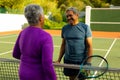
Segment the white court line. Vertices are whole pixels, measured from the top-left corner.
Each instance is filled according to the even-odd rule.
[[[14,44],[16,43],[12,42],[0,41],[0,43],[5,43],[10,44]],[[106,51],[110,51],[109,50],[105,49],[92,49],[95,50]],[[0,53],[0,55],[6,54],[12,52],[12,50],[9,51],[4,53]],[[55,45],[54,47],[61,47],[56,45]],[[14,34],[14,36],[15,36],[15,35]],[[107,55],[106,54],[106,56],[107,56]]]
[[[5,55],[3,54],[11,53],[13,51],[11,50],[8,51],[3,53],[0,53],[0,55]]]
[[[106,55],[105,56],[104,58],[106,58],[109,53],[111,49],[113,44],[114,44],[117,39],[115,37],[115,40],[114,40],[112,45],[111,46],[108,50],[108,51],[106,50],[108,49],[92,49],[95,50],[106,51],[107,51]],[[0,43],[6,43],[10,44],[14,44],[16,43],[12,42],[0,41]],[[9,51],[4,53],[0,53],[0,55],[6,54],[12,52],[12,50]],[[56,45],[55,45],[54,47],[61,47]],[[11,35],[13,36],[9,36],[10,37],[14,36],[16,35]],[[6,38],[5,36],[4,38]],[[0,38],[1,38],[1,37],[0,36]],[[2,36],[2,38],[3,38],[3,37]],[[7,36],[7,37],[8,37],[8,36]]]
[[[103,57],[106,59],[111,50],[115,43],[117,39],[118,38],[115,38],[111,45],[106,53],[107,54]],[[99,67],[101,67],[104,61],[105,60],[102,60],[99,65]],[[97,72],[96,70],[93,76],[94,76],[98,73]],[[90,79],[93,80],[95,79]]]
[[[92,50],[103,51],[109,51],[106,49],[95,49],[95,48]]]
[[[115,43],[117,39],[118,38],[115,38],[108,50],[105,56],[103,57],[106,58],[107,57]],[[103,61],[102,61],[99,66],[101,67],[103,63]]]
[[[16,36],[18,35],[9,35],[5,36],[0,36],[0,38],[7,38]]]
[[[15,42],[12,42],[0,41],[0,43],[12,44],[15,44]]]
[[[103,57],[106,58],[107,57],[115,43],[117,39],[118,38],[115,38],[108,50],[105,56]]]

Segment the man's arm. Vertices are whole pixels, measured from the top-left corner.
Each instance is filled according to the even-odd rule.
[[[92,37],[88,37],[86,40],[87,44],[87,49],[88,51],[87,56],[92,56],[92,50],[93,52],[92,47]],[[88,62],[89,62],[89,61],[88,60]]]
[[[57,61],[59,63],[60,63],[65,51],[65,39],[63,37],[62,42],[62,44],[61,45],[59,57]]]

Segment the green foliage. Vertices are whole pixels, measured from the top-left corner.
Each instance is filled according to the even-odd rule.
[[[63,21],[62,19],[62,15],[60,13],[56,13],[52,15],[52,20],[59,23]]]
[[[45,19],[45,22],[44,29],[60,29],[67,23],[63,22],[60,23],[52,21],[48,19]]]
[[[110,4],[108,3],[101,3],[101,7],[105,8],[109,8]]]
[[[70,6],[70,4],[74,1],[70,0],[57,0],[58,4],[58,6],[56,7],[60,8],[62,4],[63,5],[64,4],[66,6]]]
[[[4,7],[0,7],[0,13],[6,13],[6,9]]]
[[[60,29],[67,23],[63,22],[60,23],[52,21],[48,19],[45,19],[44,27],[42,28],[47,29]],[[28,27],[29,24],[28,23],[24,23],[22,26],[22,29],[26,29],[24,28]]]
[[[25,23],[22,25],[22,29],[24,29],[30,25],[27,23]]]
[[[63,14],[62,15],[63,22],[64,22],[68,21],[66,20],[66,16],[65,13]]]
[[[57,2],[54,0],[55,1],[45,0],[34,0],[39,2],[36,2],[43,7],[45,15],[46,14],[49,12],[50,12],[54,13],[59,11],[59,9],[57,9]]]
[[[1,0],[0,3],[0,7],[2,7],[6,9],[8,13],[23,13],[23,9],[24,5],[23,6],[24,0]]]
[[[72,2],[70,6],[72,6],[77,7],[79,11],[83,10],[85,7],[86,6],[84,2],[80,0],[79,1],[77,0],[73,2],[73,4]]]
[[[94,6],[95,7],[99,8],[104,7],[109,7],[110,3],[107,3],[110,1],[106,0],[89,0]]]
[[[84,5],[94,7],[94,5],[89,1],[91,0],[81,0],[86,4]]]
[[[58,6],[56,7],[60,8],[61,11],[65,11],[67,7],[71,7],[72,6],[77,7],[80,11],[85,9],[85,6],[89,6],[88,5],[93,7],[92,2],[91,4],[90,0],[57,0],[58,2]]]
[[[85,23],[85,17],[81,18],[79,18],[79,21]]]
[[[65,0],[67,1],[63,0],[58,0],[58,9],[59,7],[61,11],[65,11],[67,7],[71,7],[72,6],[76,7],[80,10],[83,10],[85,7],[86,6],[83,0]]]
[[[120,0],[112,0],[111,3],[116,6],[120,6]]]
[[[80,10],[84,10],[85,6],[89,5],[93,7],[109,7],[110,3],[111,3],[116,6],[120,6],[120,0],[0,0],[0,8],[4,8],[6,9],[8,13],[15,13],[19,14],[23,13],[24,7],[27,5],[32,3],[33,4],[38,4],[42,6],[44,10],[44,11],[46,15],[49,11],[50,12],[54,13],[59,12],[63,14],[63,13],[66,9],[68,7],[72,6],[76,7]]]

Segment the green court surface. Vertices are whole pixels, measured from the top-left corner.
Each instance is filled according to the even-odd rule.
[[[100,55],[104,57],[108,60],[109,64],[109,67],[112,68],[120,68],[120,50],[119,52],[120,48],[120,39],[118,38],[93,38],[93,55],[98,54],[96,55]],[[12,51],[16,40],[18,35],[14,34],[10,35],[8,35],[0,36],[0,58],[7,58],[11,59],[11,58],[13,59],[12,55]],[[54,47],[54,54],[53,59],[54,61],[57,60],[58,56],[59,56],[59,52],[61,43],[61,39],[62,40],[60,36],[51,36],[53,37]]]

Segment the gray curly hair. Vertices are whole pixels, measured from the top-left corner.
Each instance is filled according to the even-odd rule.
[[[78,14],[79,15],[80,14],[79,10],[75,7],[70,7],[68,8],[67,8],[66,12],[69,11],[73,11],[74,14]]]
[[[30,4],[26,6],[24,12],[24,14],[30,26],[31,25],[35,25],[39,23],[39,17],[44,15],[43,10],[44,9],[40,6],[35,4]]]

